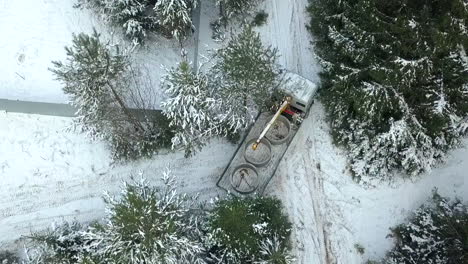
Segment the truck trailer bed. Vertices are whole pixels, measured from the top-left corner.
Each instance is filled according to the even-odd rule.
[[[251,127],[237,149],[232,158],[220,177],[217,183],[217,186],[235,195],[262,195],[266,187],[275,173],[279,164],[287,150],[298,129],[296,126],[291,124],[289,136],[287,140],[282,144],[276,145],[271,144],[271,159],[265,166],[255,166],[257,175],[256,187],[254,191],[246,193],[237,191],[231,182],[231,176],[239,165],[247,163],[253,165],[247,162],[244,156],[246,145],[251,139],[257,139],[273,114],[269,113],[261,113],[258,117],[256,121]]]

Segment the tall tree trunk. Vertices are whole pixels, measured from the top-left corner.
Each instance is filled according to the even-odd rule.
[[[128,118],[129,120],[134,126],[137,131],[139,130],[143,131],[145,130],[141,123],[139,122],[137,118],[135,118],[133,114],[128,109],[123,101],[116,91],[115,87],[108,81],[106,82],[115,98],[118,103],[122,109],[124,113]]]

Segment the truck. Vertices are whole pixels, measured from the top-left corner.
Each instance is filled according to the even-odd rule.
[[[234,195],[261,195],[274,175],[282,159],[300,126],[303,120],[308,116],[310,108],[313,103],[318,88],[315,83],[293,72],[285,72],[283,81],[278,88],[285,96],[274,114],[267,112],[260,113],[253,124],[247,130],[238,147],[217,182],[217,186]]]

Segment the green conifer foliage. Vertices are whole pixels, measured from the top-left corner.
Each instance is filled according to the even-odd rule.
[[[207,225],[207,244],[211,246],[210,253],[211,257],[219,263],[261,263],[284,264],[293,263],[293,259],[288,252],[289,248],[289,241],[291,230],[291,224],[286,216],[282,211],[282,204],[278,199],[267,197],[246,198],[244,199],[233,197],[230,199],[217,201],[214,208],[210,213]]]
[[[431,202],[420,207],[413,215],[409,223],[399,225],[392,230],[396,241],[395,247],[388,253],[386,258],[382,263],[389,264],[404,264],[408,263],[435,264],[441,263],[448,264],[463,264],[467,262],[468,248],[468,211],[465,205],[461,201],[457,200],[451,202],[447,199],[434,192]]]
[[[222,101],[222,107],[225,109],[218,112],[226,113],[226,119],[229,124],[230,130],[234,132],[244,128],[253,121],[255,108],[259,109],[264,107],[270,97],[279,84],[281,77],[280,71],[276,63],[278,57],[276,49],[263,45],[259,35],[249,26],[245,26],[241,32],[237,35],[232,37],[226,47],[221,48],[217,53],[217,62],[211,70],[212,78],[214,85],[215,97]]]
[[[465,0],[423,0],[415,1],[399,0],[395,1],[373,0],[313,0],[308,9],[312,17],[309,27],[315,38],[314,44],[322,66],[323,101],[329,113],[333,134],[337,142],[346,146],[350,151],[351,166],[358,179],[363,180],[369,176],[386,178],[392,169],[399,169],[413,175],[427,170],[445,155],[446,151],[459,142],[459,138],[466,132],[468,112],[468,60],[466,54],[468,47],[468,8]]]

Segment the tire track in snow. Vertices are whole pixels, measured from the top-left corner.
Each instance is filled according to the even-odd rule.
[[[282,66],[288,70],[299,74],[318,83],[319,81],[318,73],[320,70],[311,48],[312,37],[305,27],[308,22],[308,16],[306,10],[308,4],[308,0],[271,0],[265,2],[262,8],[269,14],[267,24],[258,28],[264,42],[279,50],[280,57],[278,61]]]
[[[325,208],[323,208],[326,199],[323,186],[323,180],[320,168],[320,163],[315,160],[319,158],[316,151],[315,143],[308,137],[305,143],[308,150],[304,156],[304,166],[306,175],[310,176],[307,179],[309,187],[309,191],[312,198],[312,203],[314,214],[315,223],[317,227],[318,235],[317,233],[320,249],[320,254],[322,259],[322,263],[331,264],[337,263],[331,245],[328,235],[328,221],[324,218],[325,212]],[[311,158],[311,152],[315,155]]]

